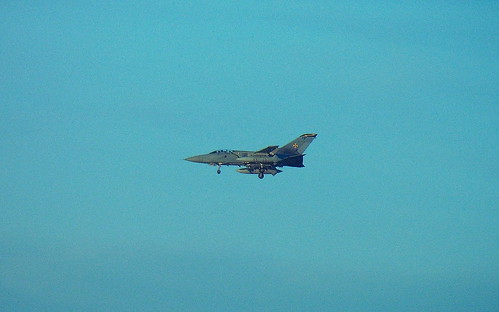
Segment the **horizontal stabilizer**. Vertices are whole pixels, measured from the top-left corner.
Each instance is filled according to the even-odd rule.
[[[297,156],[292,156],[285,159],[284,159],[278,163],[278,166],[300,167],[304,167],[303,160],[303,156],[305,155],[295,155]]]

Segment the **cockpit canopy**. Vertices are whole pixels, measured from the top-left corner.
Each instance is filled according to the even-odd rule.
[[[226,150],[217,150],[210,153],[211,154],[226,153],[233,153],[233,151],[231,150],[224,149]]]

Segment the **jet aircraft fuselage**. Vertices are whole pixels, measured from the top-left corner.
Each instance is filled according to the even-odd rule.
[[[238,169],[237,172],[248,174],[257,174],[261,180],[265,174],[270,174],[274,175],[283,172],[276,167],[304,167],[303,162],[304,151],[315,138],[318,134],[304,134],[280,148],[277,146],[269,146],[263,149],[256,151],[228,150],[217,150],[210,153],[191,157],[184,159],[192,162],[203,163],[218,166],[217,173],[221,173],[220,167],[223,165],[245,166],[245,168]]]

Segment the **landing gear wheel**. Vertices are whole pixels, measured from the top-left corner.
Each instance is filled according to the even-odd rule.
[[[217,171],[217,174],[220,174],[221,172],[221,170],[219,168]]]
[[[259,180],[260,179],[263,179],[264,177],[264,173],[260,172],[258,175]]]

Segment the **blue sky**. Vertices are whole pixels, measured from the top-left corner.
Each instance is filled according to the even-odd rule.
[[[407,2],[365,1],[344,4],[327,1],[116,1],[72,3],[65,1],[3,1],[0,8],[0,304],[7,311],[494,311],[499,310],[498,115],[499,5],[493,1],[411,1]],[[307,152],[304,168],[286,168],[282,174],[260,180],[225,166],[219,176],[214,167],[185,162],[182,158],[225,148],[255,150],[269,145],[284,144],[303,133],[319,133]]]

